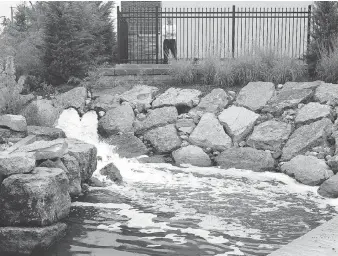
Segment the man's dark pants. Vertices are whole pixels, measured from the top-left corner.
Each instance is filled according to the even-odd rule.
[[[176,60],[177,58],[177,53],[176,40],[174,39],[164,39],[163,43],[164,59],[164,64],[168,64],[168,61],[169,49]]]

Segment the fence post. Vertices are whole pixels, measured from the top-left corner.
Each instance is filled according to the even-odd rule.
[[[159,21],[158,18],[159,20],[158,11],[158,6],[156,6],[155,19],[155,23],[156,39],[156,64],[158,64],[159,52],[159,37],[158,32],[159,34],[159,29],[158,25]]]
[[[309,48],[311,36],[311,10],[312,6],[310,4],[308,7],[308,23],[307,38],[307,51]]]
[[[235,5],[233,5],[232,12],[232,58],[236,57],[235,56]]]
[[[119,6],[117,6],[117,49],[118,47],[117,55],[117,59],[118,63],[121,63],[121,55],[120,57],[121,53],[119,52],[121,52],[120,35],[120,15]]]

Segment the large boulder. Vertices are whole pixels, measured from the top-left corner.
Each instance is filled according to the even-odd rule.
[[[76,109],[83,113],[85,105],[85,104],[87,96],[87,89],[84,87],[77,87],[75,88],[70,90],[70,91],[60,94],[56,96],[54,101],[53,102],[54,104],[57,108],[66,109],[71,107]]]
[[[156,108],[158,109],[149,110],[147,115],[145,119],[141,121],[137,119],[134,123],[134,127],[136,135],[137,134],[141,134],[150,129],[169,124],[174,123],[176,122],[178,115],[177,109],[174,107],[165,107],[161,108]]]
[[[215,158],[216,163],[224,169],[234,168],[251,170],[259,172],[264,171],[270,171],[274,170],[275,166],[275,162],[270,152],[255,149],[247,147],[241,148],[235,148],[227,149],[220,154],[220,155]]]
[[[288,175],[294,178],[301,183],[308,185],[314,186],[319,185],[324,181],[333,175],[333,173],[323,160],[313,156],[298,155],[290,160],[290,161],[282,164],[281,170]]]
[[[137,109],[141,112],[150,108],[155,94],[158,90],[158,88],[156,87],[144,85],[136,85],[130,90],[123,93],[120,97],[121,101],[126,101],[130,103],[132,107]]]
[[[99,171],[101,175],[105,176],[110,180],[118,184],[120,184],[123,180],[123,179],[118,168],[112,163],[110,163],[104,167]]]
[[[297,107],[299,103],[306,103],[313,95],[313,90],[311,89],[293,89],[295,90],[282,89],[277,95],[273,97],[263,109],[262,111],[272,113],[277,115],[281,115],[285,109],[293,108]]]
[[[1,115],[0,118],[0,127],[6,127],[14,131],[20,132],[24,132],[27,131],[27,125],[25,117],[24,117],[20,115],[12,115],[6,114],[8,115]]]
[[[259,115],[254,112],[243,107],[232,106],[222,111],[218,118],[221,124],[225,127],[227,134],[231,136],[234,142],[238,142],[244,139],[252,130],[256,122],[259,117]]]
[[[26,145],[23,146],[17,149],[16,152],[33,152],[35,155],[36,160],[62,158],[64,154],[66,154],[68,150],[68,144],[65,139],[56,139],[58,140],[48,141],[36,141],[30,144]]]
[[[86,143],[82,141],[75,139],[67,138],[66,141],[68,144],[68,155],[69,155],[75,158],[79,166],[79,171],[82,183],[88,180],[89,180],[93,173],[96,169],[97,165],[97,149],[94,145]],[[64,162],[68,170],[69,171],[70,171],[68,167],[67,163]],[[64,156],[63,161],[65,158]]]
[[[61,138],[65,138],[66,136],[63,130],[59,129],[60,128],[55,128],[39,126],[29,126],[27,127],[28,135],[35,135],[38,141],[39,140],[47,140],[45,141],[55,140]]]
[[[98,130],[101,135],[106,137],[120,133],[120,132],[125,133],[129,133],[133,132],[134,112],[132,108],[127,102],[123,103],[119,106],[115,108],[108,110],[104,116],[100,119],[98,126]]]
[[[27,135],[27,131],[23,132],[17,132],[12,130],[8,128],[1,128],[0,126],[0,140],[9,140],[7,141],[15,140],[26,137]]]
[[[115,95],[105,94],[100,96],[99,96],[94,100],[90,103],[90,109],[92,109],[96,111],[102,111],[100,110],[106,111],[118,107],[120,104],[120,99],[118,95]]]
[[[316,90],[314,97],[314,99],[320,102],[321,103],[326,103],[330,105],[338,105],[338,84],[326,83],[322,83]]]
[[[197,126],[192,133],[189,138],[191,144],[199,146],[203,148],[210,148],[214,150],[222,151],[227,148],[231,147],[232,143],[231,139],[225,132],[222,126],[216,117],[213,113],[205,113],[201,118],[201,119]]]
[[[187,107],[191,108],[199,104],[200,99],[198,98],[202,95],[201,91],[193,89],[170,88],[162,94],[156,97],[156,99],[152,102],[152,106],[155,108],[167,106],[186,107]]]
[[[60,169],[53,169],[38,167],[30,174],[19,174],[13,175],[5,179],[1,185],[0,192],[0,205],[2,206],[0,209],[0,226],[43,226],[50,225],[64,218],[69,214],[71,202],[69,194],[68,179],[64,171]]]
[[[0,175],[4,175],[7,176],[15,174],[20,174],[27,173],[31,172],[34,168],[36,163],[35,154],[31,152],[24,152],[14,153],[8,154],[4,152],[0,153]]]
[[[325,118],[315,122],[308,125],[304,125],[295,130],[285,145],[282,151],[281,161],[287,161],[297,155],[305,153],[310,150],[314,147],[319,146],[325,144],[327,137],[331,134],[332,130],[332,123],[329,119]]]
[[[116,147],[115,152],[119,154],[120,157],[124,157],[131,158],[136,157],[147,154],[149,150],[147,148],[140,139],[135,136],[131,134],[123,134],[119,135],[113,135],[103,141],[107,143]]]
[[[223,110],[228,104],[229,103],[227,94],[224,90],[220,88],[215,88],[217,89],[213,89],[210,93],[203,97],[198,105],[189,112],[201,113],[199,114],[201,115],[207,112],[217,114]]]
[[[308,124],[315,121],[319,120],[325,117],[331,117],[331,110],[330,106],[321,104],[316,102],[310,102],[301,108],[298,112],[296,116],[295,121],[297,125]]]
[[[338,198],[338,174],[336,174],[323,182],[318,189],[318,193],[323,196],[325,197],[334,198]]]
[[[275,87],[273,83],[269,82],[251,82],[241,89],[237,97],[236,102],[238,105],[243,106],[250,109],[254,111],[260,110],[263,106],[265,106],[270,99],[275,95]]]
[[[281,150],[282,145],[289,137],[291,133],[292,129],[290,124],[274,120],[270,120],[257,125],[254,129],[253,133],[248,137],[247,143],[250,147],[258,149],[277,151]]]
[[[43,255],[38,253],[40,253],[48,248],[55,242],[65,235],[66,231],[67,225],[63,223],[57,223],[51,226],[41,227],[0,227],[0,255],[18,255],[16,254],[25,255]]]
[[[203,167],[207,167],[212,165],[212,163],[208,155],[199,147],[193,145],[189,145],[189,146],[184,147],[177,150],[172,153],[172,155],[174,159],[176,164],[190,164],[196,166]]]
[[[156,128],[145,133],[144,135],[144,139],[150,142],[155,149],[158,153],[168,153],[180,147],[181,143],[182,143],[180,138],[179,138],[176,130],[175,125],[171,124],[165,126]]]
[[[59,110],[53,106],[51,101],[49,100],[41,99],[43,100],[39,100],[31,102],[24,110],[23,108],[22,115],[26,118],[27,124],[28,125],[43,126],[50,127],[54,127],[54,125],[58,119],[60,114],[60,110]]]

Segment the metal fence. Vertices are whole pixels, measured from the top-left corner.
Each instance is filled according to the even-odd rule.
[[[175,39],[178,59],[203,59],[213,55],[222,58],[234,58],[239,56],[251,54],[258,50],[269,49],[281,55],[287,55],[294,58],[302,59],[310,40],[311,12],[311,4],[306,8],[237,8],[233,6],[229,8],[161,8],[121,11],[117,8],[118,34],[118,46],[120,63],[163,63],[164,55],[163,45],[167,28],[174,30],[170,39]],[[168,20],[173,24],[168,26]]]

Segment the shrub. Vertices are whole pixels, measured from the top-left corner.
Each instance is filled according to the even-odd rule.
[[[170,66],[169,73],[173,78],[176,82],[184,84],[191,84],[197,82],[197,72],[196,67],[191,61],[185,60],[174,60],[176,61],[172,61]]]
[[[311,18],[313,22],[312,24],[311,37],[312,37],[311,42],[305,57],[308,65],[308,69],[310,77],[315,77],[316,73],[316,66],[321,57],[321,49],[325,49],[324,53],[325,52],[330,52],[332,49],[332,40],[337,36],[338,32],[338,3],[334,1],[315,1],[312,17]]]
[[[332,51],[327,51],[326,49],[322,48],[321,49],[321,58],[318,63],[316,67],[316,73],[318,78],[326,82],[334,83],[338,83],[338,40],[336,39],[333,44]]]

